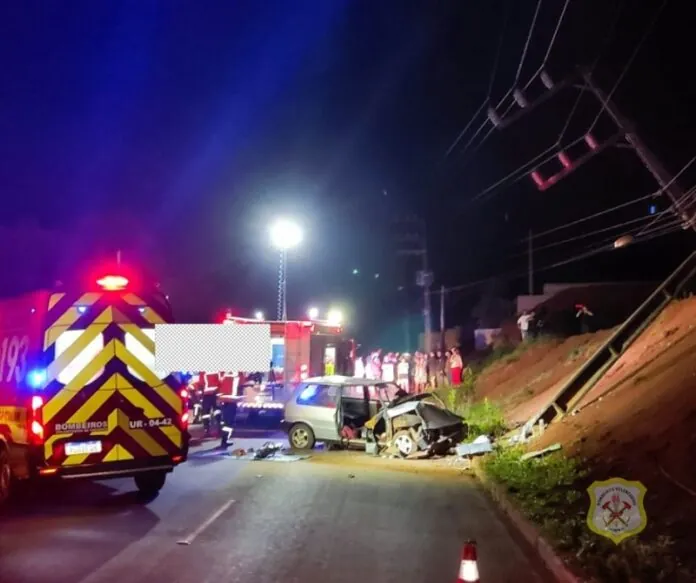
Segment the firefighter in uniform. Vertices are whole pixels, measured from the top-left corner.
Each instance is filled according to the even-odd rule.
[[[220,378],[219,374],[206,374],[204,376],[204,385],[202,399],[202,417],[205,436],[210,436],[211,431],[211,427],[214,422],[215,412],[217,408],[217,402]]]

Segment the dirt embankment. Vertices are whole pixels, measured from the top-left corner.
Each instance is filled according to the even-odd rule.
[[[647,488],[646,505],[648,519],[647,538],[666,534],[675,540],[677,556],[688,557],[692,555],[696,530],[696,469],[693,460],[696,449],[696,297],[672,303],[614,365],[581,402],[577,413],[549,426],[545,434],[531,445],[536,450],[560,441],[565,452],[586,460],[594,479],[622,478],[641,481]],[[578,337],[555,343],[534,345],[516,361],[495,365],[482,376],[477,395],[503,402],[508,419],[523,422],[540,407],[561,381],[574,371],[608,335],[604,332],[588,337]]]
[[[502,405],[507,420],[514,425],[526,422],[549,398],[568,377],[593,354],[596,349],[608,338],[610,331],[601,331],[596,333],[577,336],[562,340],[558,339],[543,339],[529,343],[528,349],[519,349],[484,370],[476,384],[476,399],[486,398]]]

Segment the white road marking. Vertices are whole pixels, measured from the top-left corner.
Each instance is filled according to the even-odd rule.
[[[177,541],[177,545],[189,545],[206,529],[235,503],[235,500],[229,500],[217,510],[204,522],[184,539]]]

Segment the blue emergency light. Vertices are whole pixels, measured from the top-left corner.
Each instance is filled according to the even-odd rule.
[[[26,380],[29,387],[33,389],[43,389],[47,380],[47,371],[42,368],[40,369],[35,369],[31,370],[27,373]]]

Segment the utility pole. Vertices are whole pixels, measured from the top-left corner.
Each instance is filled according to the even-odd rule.
[[[694,215],[688,213],[683,202],[684,191],[676,182],[673,176],[666,170],[657,157],[640,138],[632,124],[622,115],[614,102],[596,85],[589,71],[583,71],[578,75],[583,84],[578,89],[591,92],[600,103],[602,110],[611,117],[618,129],[616,134],[600,143],[588,132],[583,138],[587,149],[585,153],[572,160],[559,144],[558,150],[542,163],[550,163],[554,156],[560,164],[561,169],[546,179],[538,167],[531,172],[530,176],[540,191],[546,190],[576,170],[599,153],[623,140],[633,149],[642,163],[656,180],[661,189],[669,198],[672,204],[671,210],[682,222],[684,229],[695,228]],[[540,79],[547,91],[531,104],[519,88],[514,91],[513,96],[519,108],[516,112],[502,117],[491,107],[488,112],[489,121],[498,129],[505,129],[546,101],[561,90],[571,86],[573,79],[579,79],[577,74],[556,85],[546,72],[542,72]]]
[[[603,110],[610,116],[623,135],[626,141],[631,147],[645,167],[655,179],[661,189],[669,198],[672,203],[672,210],[682,221],[684,229],[693,227],[693,217],[689,215],[683,207],[682,203],[684,192],[676,182],[657,157],[640,138],[632,124],[624,118],[613,101],[595,83],[589,71],[584,71],[583,76],[587,89],[592,92],[597,99],[602,105]]]
[[[445,335],[446,331],[445,324],[445,287],[446,286],[442,285],[440,291],[440,349],[444,351],[445,349]]]
[[[533,233],[530,228],[528,239],[528,292],[529,296],[534,295],[534,280],[533,257]]]
[[[429,353],[431,351],[432,335],[431,300],[431,290],[433,275],[429,268],[426,232],[424,221],[416,217],[399,221],[405,229],[396,237],[401,246],[397,252],[401,255],[418,256],[421,260],[421,268],[416,275],[416,284],[423,289],[424,346],[424,350]]]

